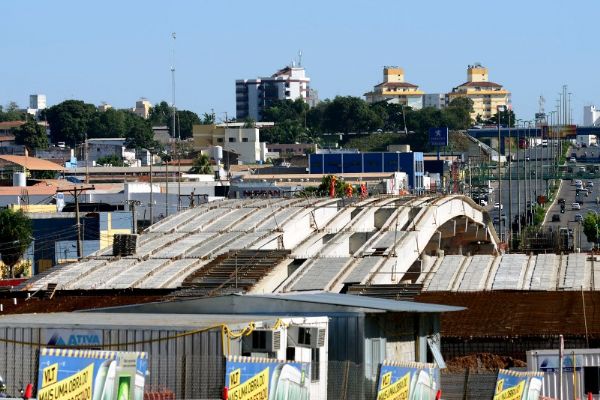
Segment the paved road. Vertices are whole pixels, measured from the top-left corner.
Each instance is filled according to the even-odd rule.
[[[563,182],[558,198],[564,198],[566,203],[566,207],[564,215],[560,213],[560,206],[557,201],[550,209],[546,220],[546,226],[552,226],[557,228],[562,227],[568,227],[573,229],[578,239],[581,229],[580,223],[575,221],[575,214],[581,214],[583,218],[589,212],[596,212],[600,214],[600,205],[596,204],[596,198],[600,196],[600,179],[592,179],[593,187],[587,187],[590,192],[589,197],[581,196],[576,196],[575,186],[568,180]],[[581,250],[587,250],[592,247],[592,243],[588,242],[585,236],[581,232]],[[573,210],[572,203],[578,201],[581,206],[581,210]],[[552,217],[555,213],[560,216],[560,222],[552,222]]]

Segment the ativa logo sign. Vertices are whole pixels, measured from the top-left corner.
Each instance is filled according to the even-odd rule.
[[[102,330],[77,330],[55,329],[46,329],[45,332],[44,342],[50,346],[64,347],[73,346],[102,346]]]

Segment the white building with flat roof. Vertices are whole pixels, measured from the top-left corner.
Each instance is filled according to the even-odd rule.
[[[586,105],[588,106],[584,106],[583,115],[583,125],[586,126],[596,126],[600,125],[600,110],[597,109],[596,106],[592,105]]]
[[[47,108],[46,94],[33,94],[29,96],[29,106],[26,110],[27,113],[36,117],[39,115],[40,111]]]
[[[293,62],[291,66],[287,66],[269,77],[263,77],[255,79],[242,79],[236,80],[236,117],[239,121],[250,117],[256,121],[262,121],[262,111],[269,107],[276,101],[289,99],[290,100],[302,99],[308,103],[310,95],[309,83],[311,79],[306,76],[304,67],[296,66]]]

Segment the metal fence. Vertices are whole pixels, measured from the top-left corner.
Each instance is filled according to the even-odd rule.
[[[462,372],[444,373],[441,374],[442,399],[449,400],[492,399],[494,395],[497,376],[497,372],[475,373],[468,369]]]

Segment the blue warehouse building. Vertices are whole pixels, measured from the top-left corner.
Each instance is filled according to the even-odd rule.
[[[405,172],[408,177],[408,183],[411,190],[415,192],[423,191],[424,160],[422,152],[367,152],[363,153],[339,153],[317,154],[310,154],[309,159],[309,174],[329,174],[362,173]]]

